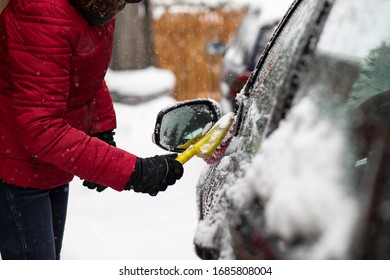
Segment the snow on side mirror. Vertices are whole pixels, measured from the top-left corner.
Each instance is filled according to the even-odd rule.
[[[158,114],[153,135],[153,142],[160,147],[166,150],[174,152],[182,152],[184,151],[203,137],[214,125],[221,117],[221,111],[217,102],[211,99],[195,99],[177,103],[162,110]]]

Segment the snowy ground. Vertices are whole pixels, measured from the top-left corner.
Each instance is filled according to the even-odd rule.
[[[193,247],[193,237],[197,221],[195,186],[201,171],[206,164],[200,158],[194,158],[185,164],[185,172],[183,178],[165,192],[153,197],[132,192],[118,192],[108,189],[101,193],[95,192],[83,187],[79,179],[75,179],[71,184],[69,208],[62,255],[62,259],[111,259],[115,260],[128,259],[148,260],[153,259],[167,259],[190,260],[197,259]],[[174,98],[163,96],[148,102],[136,105],[115,104],[118,121],[118,128],[116,132],[117,145],[122,148],[139,156],[145,157],[166,152],[152,143],[151,137],[154,127],[156,115],[164,107],[175,102]],[[136,81],[131,79],[136,72],[130,72],[127,78],[123,80],[123,88],[128,88],[130,82],[136,88],[143,89],[142,84],[148,83],[148,79],[158,79],[167,72],[149,71],[148,75],[140,75],[138,71]],[[150,92],[157,91],[151,87]],[[111,75],[109,79],[115,76]]]

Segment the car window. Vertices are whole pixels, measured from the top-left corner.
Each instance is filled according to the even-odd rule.
[[[321,86],[321,90],[325,92],[334,92],[346,101],[349,107],[356,107],[373,95],[390,89],[389,73],[390,69],[389,57],[390,39],[390,18],[385,14],[389,12],[390,2],[385,0],[365,1],[361,0],[355,1],[340,0],[336,2],[316,49],[312,67],[309,72],[313,75],[306,80]]]
[[[279,21],[275,21],[275,22],[268,24],[270,25],[265,25],[261,27],[256,41],[255,46],[253,49],[252,57],[250,60],[249,68],[247,69],[254,70],[256,66],[261,56],[261,55],[273,33]]]
[[[365,239],[361,244],[366,248],[359,248],[361,253],[358,257],[379,258],[386,256],[386,252],[389,248],[380,242],[387,238],[380,227],[386,225],[384,219],[390,215],[387,198],[383,193],[390,180],[389,163],[390,119],[390,25],[390,0],[353,0],[336,0],[333,6],[326,24],[317,44],[306,75],[301,84],[296,102],[298,103],[306,97],[311,99],[319,109],[317,120],[326,119],[333,124],[333,131],[342,131],[342,136],[348,149],[341,157],[346,160],[342,167],[349,174],[350,180],[348,187],[353,195],[359,202],[362,219],[361,223],[366,232],[362,231],[361,238]],[[368,220],[365,213],[371,213]],[[326,145],[321,147],[326,150]],[[367,204],[368,210],[364,208]]]
[[[315,50],[313,59],[309,66],[308,74],[302,85],[300,94],[308,93],[316,97],[318,103],[323,109],[324,113],[341,125],[348,125],[355,128],[357,150],[357,156],[364,160],[365,156],[376,148],[369,145],[379,145],[377,139],[373,139],[379,132],[375,134],[372,127],[361,127],[365,126],[375,126],[377,130],[390,121],[386,116],[384,109],[389,101],[390,81],[390,19],[388,15],[390,11],[390,1],[380,0],[365,1],[361,0],[350,1],[346,0],[337,0],[334,5],[326,25]],[[363,135],[368,129],[372,135]],[[345,113],[346,117],[340,117],[341,113]],[[377,116],[372,116],[376,112]],[[343,124],[345,120],[349,122]]]
[[[306,1],[302,1],[296,6],[294,11],[291,16],[278,34],[272,46],[265,56],[260,62],[257,68],[260,72],[254,76],[257,79],[252,88],[238,95],[238,101],[246,105],[247,94],[252,101],[250,108],[246,108],[242,118],[245,123],[243,126],[247,130],[246,134],[256,134],[248,131],[248,127],[257,128],[257,132],[258,136],[251,137],[246,146],[248,154],[252,154],[253,151],[258,149],[262,135],[263,135],[267,125],[275,99],[277,94],[284,94],[284,88],[289,81],[288,76],[291,76],[294,64],[299,56],[299,52],[303,43],[310,33],[308,29],[312,26],[307,24],[321,14],[321,9],[315,8],[319,6],[316,0],[310,0]]]

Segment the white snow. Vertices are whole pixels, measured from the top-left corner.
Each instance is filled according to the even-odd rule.
[[[253,159],[244,178],[236,183],[228,192],[229,196],[238,207],[242,207],[251,196],[256,195],[264,201],[266,225],[263,231],[279,236],[288,243],[303,237],[308,238],[319,238],[312,247],[307,247],[302,251],[296,251],[292,258],[320,259],[327,258],[341,258],[345,257],[354,223],[356,222],[356,202],[348,189],[349,181],[345,166],[346,161],[344,156],[348,154],[345,139],[341,129],[328,120],[321,118],[317,107],[309,98],[305,98],[294,107],[288,117],[272,135],[263,141],[260,151]]]
[[[143,96],[158,93],[166,93],[172,91],[173,86],[176,82],[176,78],[174,74],[170,71],[166,69],[161,69],[153,67],[148,67],[148,68],[137,70],[119,71],[115,71],[108,69],[106,76],[106,82],[108,86],[112,92],[119,92],[124,95],[139,96]],[[149,77],[151,78],[145,81],[145,77]]]
[[[210,157],[210,154],[213,154],[218,147],[222,142],[228,133],[230,129],[234,119],[234,113],[230,112],[221,117],[218,121],[209,132],[209,140],[204,144],[200,148],[200,154],[204,156],[206,158]]]
[[[261,15],[259,19],[259,23],[257,24],[264,24],[275,21],[276,20],[280,20],[287,11],[290,6],[293,2],[293,0],[280,0],[276,1],[264,0],[257,0],[259,1],[255,1],[254,0],[250,7],[256,7],[261,9]]]

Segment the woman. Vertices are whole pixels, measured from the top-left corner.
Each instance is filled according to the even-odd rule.
[[[116,147],[113,136],[116,123],[112,101],[104,79],[112,53],[114,22],[113,17],[128,3],[140,2],[142,0],[11,0],[0,16],[0,195],[0,251],[3,259],[59,259],[66,215],[68,191],[68,184],[75,175],[86,180],[83,185],[100,190],[110,187],[118,191],[129,190],[155,195],[180,179],[183,173],[183,166],[174,159],[175,155],[165,155],[146,158],[141,158]]]

